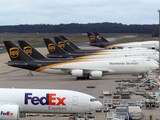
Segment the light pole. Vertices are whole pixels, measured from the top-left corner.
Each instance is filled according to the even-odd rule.
[[[159,47],[160,45],[160,9],[158,10],[159,14]],[[160,89],[160,60],[159,62],[159,91]],[[160,57],[160,48],[159,50],[159,59]]]
[[[160,40],[160,9],[158,10],[159,14],[159,42]]]

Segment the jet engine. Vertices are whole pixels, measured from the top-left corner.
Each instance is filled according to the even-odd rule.
[[[73,76],[79,77],[83,76],[83,70],[73,70],[69,73]]]
[[[17,105],[1,104],[0,107],[0,120],[19,120],[19,106]]]
[[[92,71],[90,74],[91,77],[94,78],[102,78],[103,74],[103,72],[101,71]]]

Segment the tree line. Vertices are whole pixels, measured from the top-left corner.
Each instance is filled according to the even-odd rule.
[[[149,24],[138,25],[140,24],[133,24],[129,25],[118,23],[111,23],[105,22],[103,23],[96,23],[80,24],[76,23],[66,24],[53,25],[49,24],[38,24],[30,25],[26,24],[22,25],[12,25],[0,26],[0,33],[8,32],[25,33],[75,33],[92,32],[109,33],[148,33],[153,35],[151,36],[159,36],[159,25],[157,24],[147,25]]]

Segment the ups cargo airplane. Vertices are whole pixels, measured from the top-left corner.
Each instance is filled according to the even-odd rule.
[[[89,32],[87,33],[90,41],[89,45],[91,46],[95,46],[105,48],[109,48],[113,49],[114,47],[114,49],[118,47],[122,47],[120,48],[126,47],[130,47],[128,48],[133,47],[140,47],[152,49],[157,49],[158,51],[159,47],[159,41],[150,41],[136,42],[120,43],[113,43],[106,40],[105,39],[105,38],[98,33],[94,33],[96,34],[96,37],[93,33]]]
[[[146,57],[144,56],[148,57],[147,56],[157,61],[159,61],[159,52],[154,50],[148,50],[140,51],[139,49],[137,53],[137,51],[135,52],[130,52],[132,51],[126,52],[118,51],[114,52],[114,51],[106,53],[107,54],[99,54],[94,53],[90,55],[86,56],[78,57],[76,59],[86,59],[84,60],[93,59],[106,59],[113,58],[122,57],[126,57],[127,60],[127,57],[137,57],[141,56]],[[26,41],[22,40],[18,40],[18,42],[22,50],[27,54],[36,60],[57,61],[69,61],[74,59],[75,58],[56,58],[52,59],[46,58],[40,53],[31,45]]]
[[[48,55],[47,53],[47,57],[50,58],[75,58],[80,56],[84,56],[88,54],[84,53],[73,53],[67,52],[61,48],[67,48],[64,46],[68,46],[66,45],[68,44],[64,43],[59,44],[59,46],[54,42],[51,40],[47,38],[44,38],[44,41],[46,46],[49,53]],[[60,46],[62,47],[59,47]]]
[[[58,45],[51,40],[49,39],[44,39],[45,43],[50,54],[47,54],[47,57],[52,58],[59,56],[59,57],[63,57],[80,58],[90,59],[92,58],[97,59],[101,59],[105,58],[104,59],[112,57],[119,57],[136,56],[148,56],[158,61],[159,59],[159,52],[157,50],[147,49],[138,48],[126,49],[114,49],[104,50],[106,49],[102,50],[96,51],[87,55],[78,54],[74,53],[68,53],[60,48]],[[131,54],[131,51],[135,51],[135,53],[133,54]],[[112,53],[118,53],[117,55]],[[102,56],[97,56],[100,55]]]
[[[147,56],[157,61],[159,61],[159,51],[151,49],[134,49],[130,48],[132,49],[115,49],[103,50],[96,52],[90,54],[90,55],[78,57],[78,58],[89,59],[104,59],[116,57],[122,57],[137,56]]]
[[[120,53],[118,52],[106,53],[106,55],[92,55],[80,57],[76,58],[78,59],[82,59],[86,61],[92,59],[92,60],[95,59],[114,59],[118,57],[119,58],[126,57],[124,58],[128,59],[128,57],[146,57],[148,56],[153,59],[157,61],[159,61],[159,52],[154,50],[148,51],[146,50],[142,52],[140,51],[125,53],[120,52]],[[58,58],[50,59],[46,58],[40,53],[31,45],[27,42],[23,40],[18,40],[18,42],[20,46],[23,51],[34,59],[37,60],[53,61],[61,62],[62,60],[63,62],[72,60],[75,58]]]
[[[59,57],[52,59],[44,57],[41,53],[40,53],[31,45],[26,41],[22,40],[18,40],[18,42],[20,46],[20,47],[23,51],[34,59],[37,60],[53,61],[58,61],[56,62],[60,61],[58,62],[63,61],[69,61],[74,59],[72,58],[63,58]]]
[[[90,50],[86,49],[88,50],[83,50],[81,49],[77,46],[70,40],[65,36],[59,36],[62,40],[63,38],[64,43],[65,42],[76,50],[81,51],[92,51],[94,52],[92,53],[97,53],[105,51],[109,51],[108,50],[104,49],[94,51],[92,50]],[[123,47],[123,49],[108,49],[110,50],[119,51],[119,50],[124,51],[128,50],[126,51],[130,50],[128,51],[139,50],[148,50],[148,48],[136,47],[131,48],[127,47]],[[102,42],[110,42],[107,40],[102,36],[103,37],[99,36],[100,34],[96,32],[94,33],[97,37],[98,38],[100,39],[99,37],[101,37],[101,39]],[[112,43],[114,43],[113,41]]]
[[[97,51],[90,50],[88,51],[94,51],[92,53],[90,54],[104,54],[104,52],[110,52],[125,51],[144,51],[144,49],[147,53],[148,51],[155,52],[159,52],[157,50],[149,49],[148,48],[136,47],[131,48],[127,47],[123,47],[123,49],[107,49],[95,50]],[[70,40],[66,37],[64,36],[58,36],[63,39],[64,43],[65,42],[72,47],[77,50],[81,51],[85,51],[87,50],[82,50],[79,48],[77,47],[79,46],[77,46]],[[94,34],[98,35],[96,34],[101,35],[98,33],[94,33]],[[104,39],[100,40],[103,41],[103,40]],[[97,38],[99,38],[98,36]],[[103,36],[102,37],[103,39]]]
[[[84,51],[82,52],[87,51],[85,52],[89,51],[93,51],[92,52],[89,56],[91,55],[91,56],[94,55],[106,54],[110,52],[129,52],[130,55],[126,55],[125,53],[124,57],[127,56],[132,56],[131,52],[135,51],[138,52],[138,54],[136,55],[137,54],[133,54],[133,56],[142,56],[142,55],[144,56],[148,56],[158,61],[159,61],[159,57],[157,56],[159,56],[159,52],[157,50],[153,50],[145,48],[140,48],[142,47],[136,48],[130,48],[130,49],[127,47],[123,49],[112,49],[106,50],[106,49],[94,51],[92,50],[82,50],[76,46],[73,42],[66,37],[64,36],[58,36],[60,37],[55,37],[55,39],[56,43],[61,42],[62,42],[62,39],[64,43],[65,42],[70,46],[74,48],[75,50],[80,51]],[[99,36],[99,37],[96,38],[99,38],[100,37],[100,35],[99,33],[93,33],[97,36]],[[140,51],[142,52],[143,51],[144,53],[139,53]],[[104,38],[102,36],[102,42]],[[147,52],[151,52],[147,54],[145,54]],[[88,55],[87,54],[86,59],[88,56]],[[106,39],[105,42],[107,41]],[[97,58],[99,57],[98,55]],[[101,56],[100,58],[102,58]]]
[[[95,54],[91,55],[78,57],[78,59],[106,59],[106,60],[110,58],[115,58],[116,59],[120,57],[139,57],[137,56],[149,57],[157,61],[159,61],[159,52],[152,52],[138,51],[140,52],[136,51],[132,51],[134,52],[114,52],[103,54],[101,54],[97,55],[99,54],[93,55]]]
[[[92,52],[92,51],[95,52],[95,50],[90,50],[86,49],[88,50],[81,49],[70,40],[65,36],[59,36],[61,39],[73,48],[77,51],[81,51],[85,52],[83,51],[89,52],[87,51]]]
[[[105,50],[107,49],[95,50],[97,51],[90,50],[86,49],[88,50],[83,50],[81,49],[77,46],[70,40],[65,36],[59,36],[62,40],[63,38],[64,43],[65,42],[76,50],[79,51],[93,51],[93,55],[94,53],[98,54],[96,53],[102,53],[103,52],[112,50],[117,51],[122,50],[120,51],[125,51],[128,50],[126,51],[140,50],[148,50],[148,48],[136,47],[133,48],[123,47],[123,49],[109,49]],[[101,39],[102,42],[104,40],[102,39]],[[95,33],[93,34],[97,34],[99,33]],[[106,38],[105,41],[106,43]],[[103,38],[103,36],[101,37]]]
[[[88,55],[92,54],[90,55],[94,54],[93,55],[101,54],[105,54],[109,52],[119,52],[117,51],[124,52],[129,52],[136,51],[141,52],[139,51],[149,52],[153,52],[154,53],[159,51],[151,49],[144,48],[138,47],[140,48],[130,48],[130,49],[127,47],[123,48],[125,49],[107,49],[109,50],[104,49],[95,51],[91,50],[89,50],[90,52],[92,51],[93,52]],[[60,43],[58,42],[65,44],[62,42],[64,42],[69,45],[69,46],[74,48],[75,50],[79,51],[83,51],[84,53],[84,51],[87,52],[88,50],[87,51],[86,50],[76,49],[78,48],[74,43],[64,36],[59,36],[61,37],[54,37],[57,44]],[[63,39],[60,39],[61,38]]]
[[[135,56],[148,56],[153,59],[157,61],[159,61],[159,52],[157,50],[147,49],[138,48],[136,49],[137,48],[134,48],[130,49],[118,49],[102,50],[96,51],[87,55],[80,55],[76,56],[78,55],[75,56],[75,53],[62,54],[60,55],[65,56],[69,54],[69,56],[71,56],[75,58],[92,59],[103,59],[117,57],[127,57],[132,56],[130,57]],[[47,46],[52,46],[50,45],[55,44],[56,47],[58,47],[54,42],[49,39],[46,39],[45,42],[48,42],[49,45],[45,45]],[[51,51],[50,51],[49,49],[49,47],[48,48],[48,50],[50,53],[50,54],[46,56],[48,57],[52,57]],[[59,51],[60,51],[60,47],[59,49],[56,50]],[[55,56],[54,54],[53,57]],[[54,50],[53,52],[55,52]]]
[[[77,46],[72,43],[73,42],[69,40],[64,36],[60,36],[62,37],[54,37],[55,41],[59,46],[60,47],[67,52],[76,53],[92,53],[97,51],[95,50],[82,50],[77,47]],[[64,44],[65,44],[65,46],[61,46]]]
[[[102,106],[101,102],[97,101],[96,98],[90,95],[83,93],[69,90],[43,89],[17,89],[11,88],[13,89],[5,88],[0,88],[0,96],[4,97],[0,97],[0,111],[1,109],[0,116],[0,120],[19,120],[20,116],[20,113],[60,113],[62,114],[71,113],[75,114],[89,112],[97,109],[102,107]]]
[[[11,60],[6,63],[10,66],[11,66],[20,68],[34,71],[39,72],[54,74],[69,74],[73,76],[77,77],[77,79],[89,79],[89,77],[96,78],[100,78],[107,74],[137,74],[146,73],[151,70],[159,69],[159,65],[155,60],[144,57],[135,58],[129,57],[128,59],[124,58],[117,59],[95,60],[87,60],[89,61],[84,60],[76,59],[78,60],[64,61],[53,61],[37,60],[33,59],[11,41],[3,41],[5,45]]]

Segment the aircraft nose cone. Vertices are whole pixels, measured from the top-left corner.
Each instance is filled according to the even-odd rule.
[[[156,64],[152,65],[152,70],[160,69],[159,68],[159,64],[154,63]]]
[[[95,110],[101,108],[102,108],[102,103],[98,101],[97,101],[93,103],[91,109],[91,110]]]
[[[97,101],[96,105],[97,103],[96,108],[97,109],[102,107],[102,103],[98,101]]]

